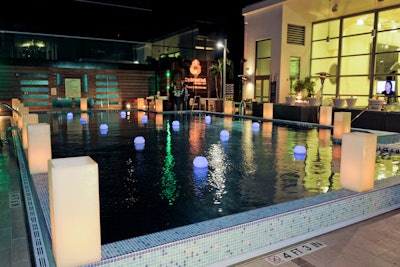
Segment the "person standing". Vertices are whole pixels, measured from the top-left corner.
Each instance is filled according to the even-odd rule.
[[[178,111],[182,110],[182,100],[183,100],[182,96],[183,90],[182,85],[181,83],[177,83],[175,87],[174,93],[176,108]]]

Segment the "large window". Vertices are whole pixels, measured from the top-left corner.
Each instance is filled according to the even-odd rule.
[[[271,40],[263,40],[257,42],[256,47],[256,67],[255,71],[256,75],[255,80],[256,78],[255,85],[255,100],[258,102],[268,102],[270,95],[270,88],[269,84],[270,76],[271,54]]]
[[[397,14],[400,12],[400,8],[365,13],[333,20],[315,23],[313,26],[312,45],[311,74],[322,72],[328,72],[330,75],[324,85],[324,101],[328,101],[334,97],[343,97],[358,96],[357,105],[364,106],[368,105],[368,99],[374,96],[376,89],[376,81],[387,79],[390,75],[391,79],[397,80],[399,63],[400,18]]]

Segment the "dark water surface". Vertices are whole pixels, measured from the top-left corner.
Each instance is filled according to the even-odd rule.
[[[312,128],[289,127],[268,122],[260,122],[258,130],[251,120],[226,118],[211,115],[211,123],[206,123],[205,115],[191,114],[167,115],[139,112],[123,113],[115,111],[101,112],[75,113],[70,116],[66,113],[39,114],[39,121],[49,123],[51,127],[52,153],[53,158],[89,156],[99,164],[99,174],[102,242],[103,244],[215,218],[340,189],[339,178],[340,146],[331,142],[331,130]],[[398,162],[392,155],[385,155],[377,159],[376,180],[397,174]],[[201,170],[193,166],[193,161],[196,156],[206,157],[208,164],[208,168]],[[304,158],[295,157],[293,152],[296,145],[304,146],[307,152]],[[133,142],[136,136],[144,137],[145,142],[144,149],[138,149]],[[220,135],[222,130],[227,130],[230,137],[223,141]],[[109,127],[105,133],[99,129],[105,126]],[[174,121],[180,122],[178,128],[173,127]],[[148,120],[142,120],[145,113]]]

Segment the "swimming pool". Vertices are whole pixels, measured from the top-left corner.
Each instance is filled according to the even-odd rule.
[[[205,114],[159,114],[138,112],[126,113],[113,111],[103,112],[76,113],[69,117],[67,113],[55,113],[39,114],[39,122],[48,122],[51,126],[53,158],[70,157],[86,155],[91,157],[99,164],[102,243],[105,244],[176,227],[200,222],[258,208],[316,195],[340,189],[339,180],[340,145],[333,144],[331,140],[331,130],[312,127],[300,127],[277,124],[270,122],[258,122],[255,128],[252,120],[211,115],[211,123],[206,123]],[[376,180],[397,174],[395,155],[389,157],[379,157],[376,170]],[[206,172],[197,172],[193,165],[193,159],[199,155],[208,158],[208,168]],[[304,146],[307,150],[306,158],[300,159],[295,157],[293,150],[296,145]],[[134,140],[135,136],[143,136],[146,142],[143,150],[135,149]],[[223,129],[229,131],[229,138],[225,140],[219,135]],[[100,130],[102,123],[109,127],[105,133]],[[172,126],[174,121],[179,121],[179,126],[176,130]]]

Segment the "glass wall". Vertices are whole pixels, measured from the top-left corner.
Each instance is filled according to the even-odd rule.
[[[381,98],[385,97],[377,92],[377,82],[388,79],[397,80],[399,63],[397,67],[396,64],[399,60],[400,20],[399,14],[400,8],[393,8],[391,9],[374,11],[322,22],[313,24],[312,45],[311,72],[312,76],[320,72],[327,72],[330,74],[326,80],[324,86],[324,101],[330,101],[331,98],[340,97],[344,98],[353,97],[358,97],[357,106],[367,106],[369,98],[376,97]],[[395,88],[398,95],[398,88]]]

